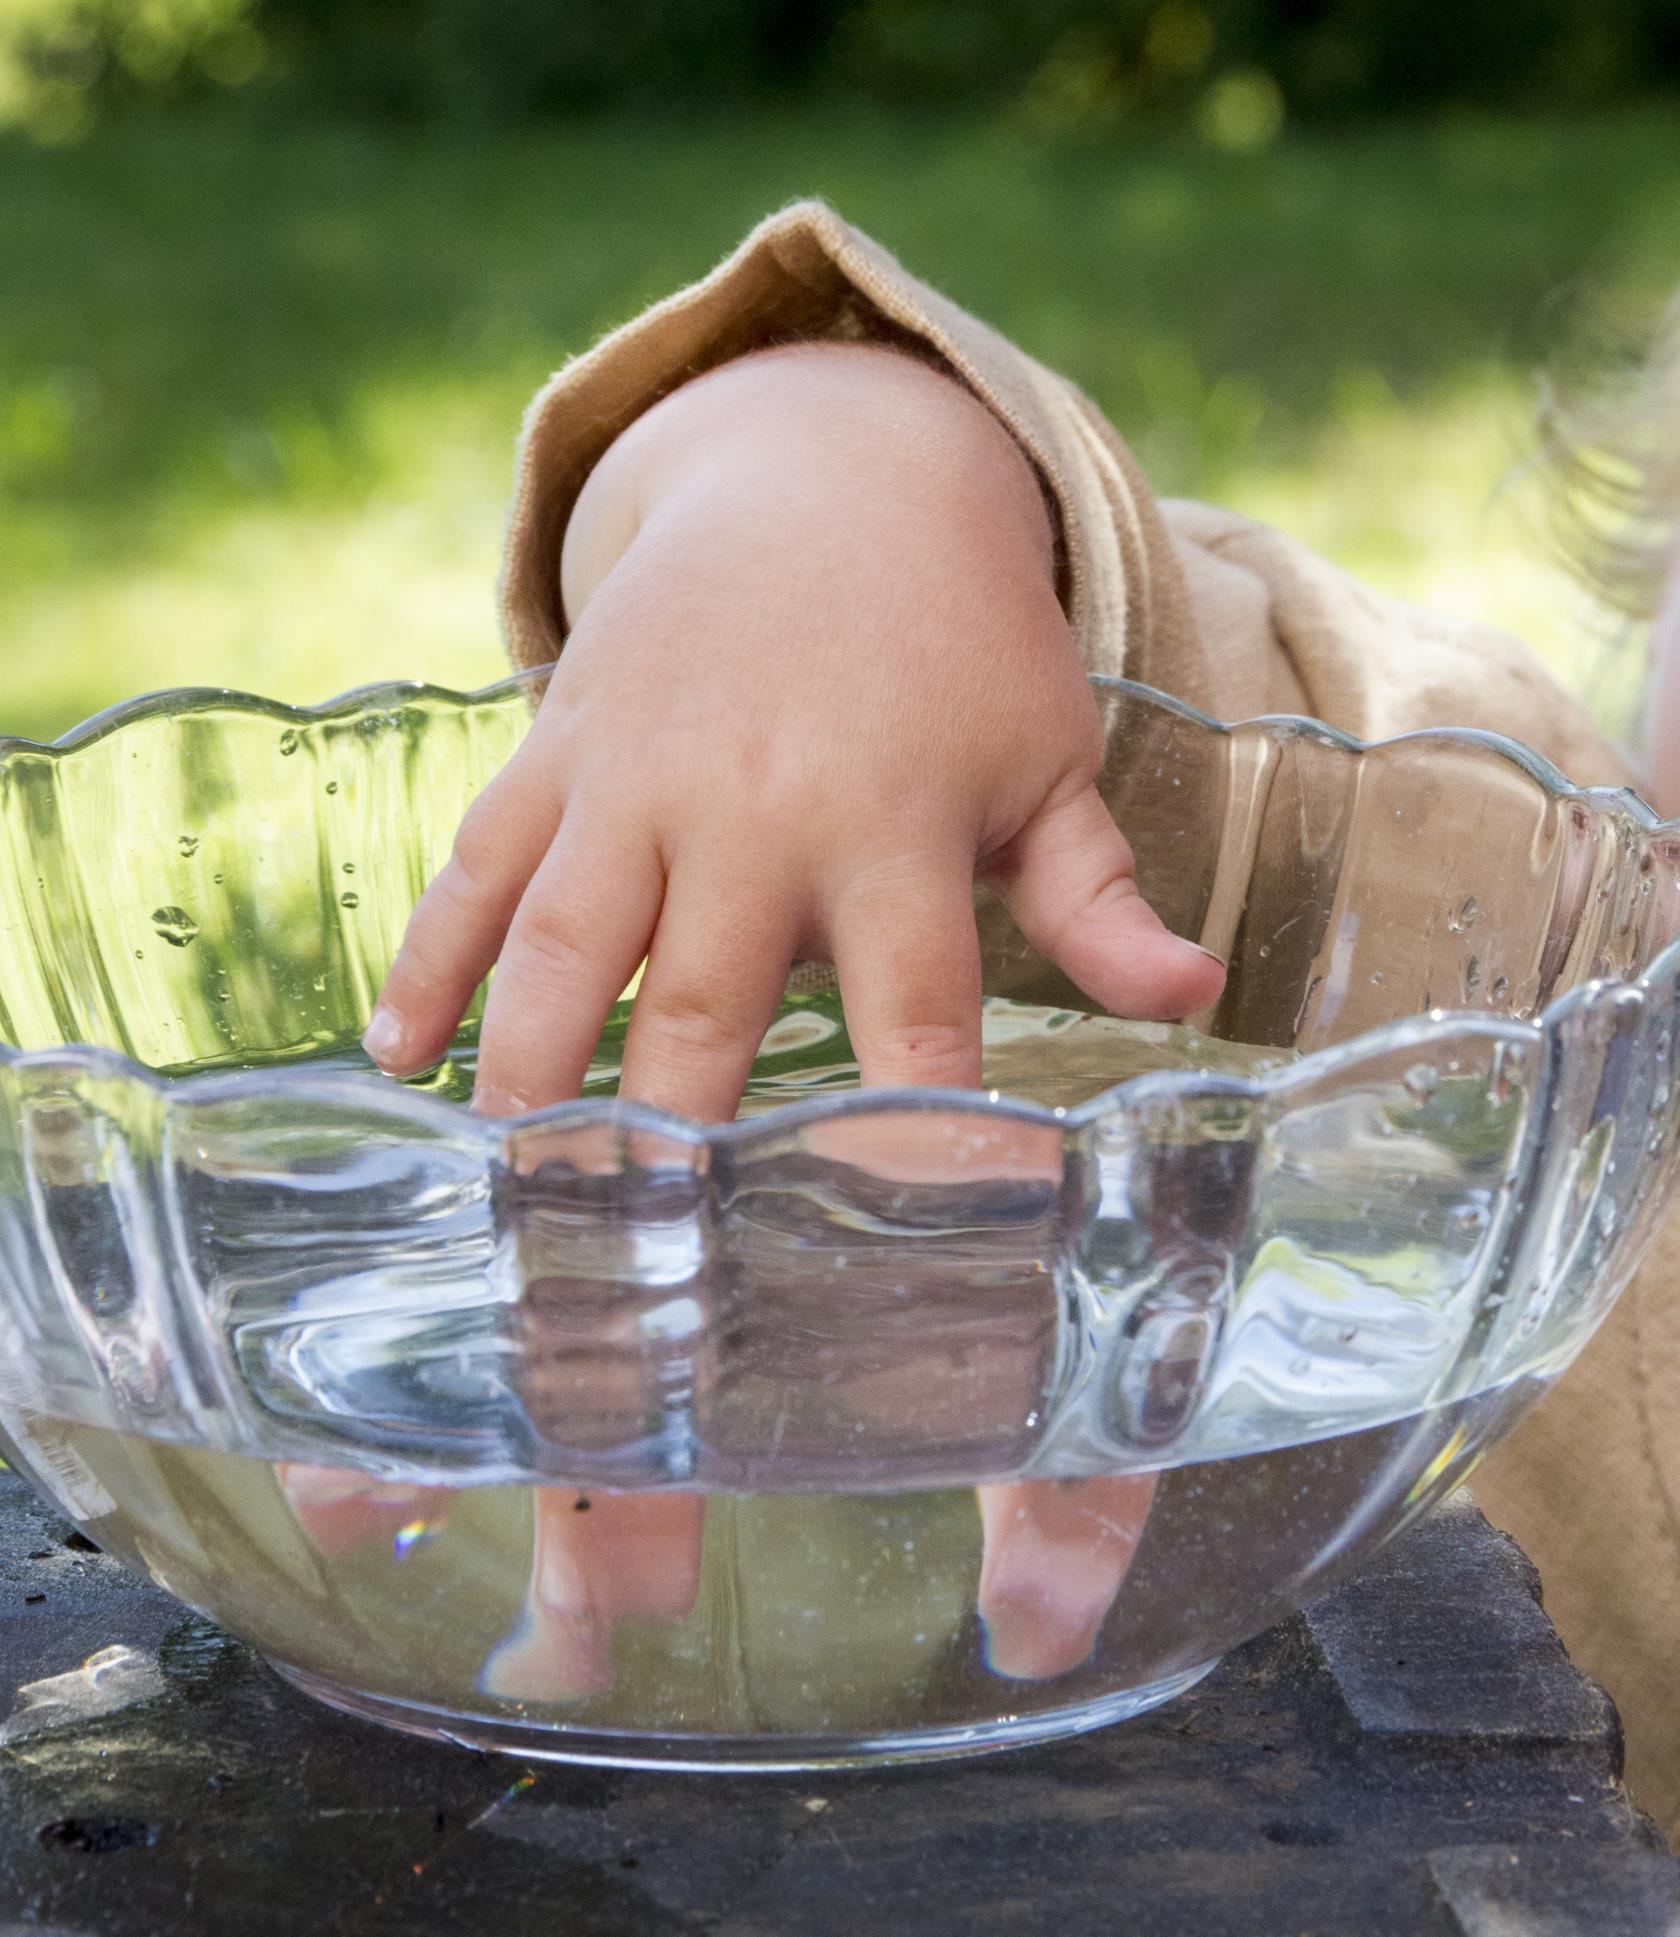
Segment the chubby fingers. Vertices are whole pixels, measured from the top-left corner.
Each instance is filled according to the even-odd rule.
[[[538,762],[517,758],[480,794],[460,824],[449,860],[427,888],[410,917],[402,945],[389,970],[363,1042],[372,1060],[391,1075],[405,1076],[427,1068],[445,1054],[469,1002],[497,958],[524,891],[554,837],[561,813],[560,795]]]
[[[1010,1482],[978,1487],[984,1546],[978,1598],[988,1664],[998,1675],[1019,1679],[1043,1679],[1070,1671],[1085,1662],[1131,1566],[1156,1492],[1156,1475],[1139,1474],[1075,1480]]]
[[[512,1115],[577,1095],[607,1014],[641,961],[660,914],[664,877],[653,843],[633,826],[608,818],[598,821],[582,806],[570,807],[511,919],[486,1004],[479,1046],[476,1105],[490,1115]]]
[[[1218,958],[1169,931],[1138,891],[1132,852],[1094,785],[1047,801],[985,869],[1029,942],[1111,1013],[1141,1020],[1177,1020],[1217,1000],[1226,975]]]
[[[972,858],[959,854],[931,857],[855,875],[834,899],[827,926],[848,1026],[865,1086],[922,1086],[973,1089],[981,1085],[981,970],[972,894]]]
[[[747,879],[721,859],[714,867],[698,857],[677,862],[671,877],[629,1025],[620,1090],[624,1095],[704,1122],[733,1119],[754,1059],[780,1005],[794,945],[794,900],[765,883]]]
[[[515,1630],[491,1655],[482,1678],[486,1690],[508,1700],[559,1701],[608,1690],[613,1682],[612,1638],[618,1620],[679,1622],[692,1612],[699,1587],[704,1508],[702,1496],[678,1493],[632,1494],[586,1493],[564,1488],[540,1488],[536,1489],[532,1578]]]

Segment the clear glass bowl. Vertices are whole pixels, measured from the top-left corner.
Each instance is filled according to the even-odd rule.
[[[1231,961],[1228,992],[1197,1033],[1100,1023],[985,909],[992,1093],[850,1093],[841,1014],[822,990],[791,997],[755,1075],[753,1116],[708,1130],[600,1095],[504,1123],[465,1110],[473,1025],[444,1069],[405,1087],[369,1071],[353,1045],[406,918],[468,803],[525,731],[532,680],[469,696],[392,686],[305,712],[218,692],[168,693],[103,715],[56,747],[0,746],[0,879],[0,1413],[8,1455],[95,1537],[329,1701],[408,1729],[525,1754],[661,1765],[778,1767],[968,1751],[1059,1735],[1132,1714],[1188,1686],[1226,1650],[1342,1576],[1448,1489],[1578,1352],[1639,1257],[1675,1171],[1680,835],[1627,794],[1581,791],[1512,742],[1442,731],[1363,748],[1300,719],[1223,727],[1135,686],[1100,687],[1126,753],[1117,809],[1163,916]],[[610,1029],[591,1086],[612,1087]]]

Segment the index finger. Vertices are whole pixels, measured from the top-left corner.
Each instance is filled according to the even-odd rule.
[[[490,1115],[513,1115],[577,1095],[608,1012],[643,958],[659,914],[664,882],[656,852],[638,835],[596,823],[583,809],[571,809],[520,902],[487,995],[480,1041],[475,1105]]]

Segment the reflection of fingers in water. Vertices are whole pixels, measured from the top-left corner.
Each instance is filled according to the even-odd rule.
[[[617,1620],[681,1620],[691,1612],[698,1591],[704,1500],[693,1494],[581,1492],[560,1487],[536,1490],[532,1576],[527,1598],[515,1629],[488,1659],[480,1681],[486,1692],[513,1701],[557,1701],[606,1692],[613,1684],[612,1633]]]
[[[812,1156],[851,1167],[886,1181],[942,1187],[968,1187],[996,1181],[1053,1185],[1061,1180],[1064,1161],[1064,1134],[1060,1126],[995,1110],[920,1108],[911,1111],[901,1107],[888,1111],[859,1110],[806,1126],[801,1137]]]
[[[431,1533],[440,1519],[449,1489],[377,1480],[358,1470],[289,1462],[275,1467],[279,1486],[297,1522],[316,1549],[328,1559],[350,1554],[371,1544],[393,1543],[401,1558],[403,1534],[412,1527]]]
[[[988,1665],[1001,1676],[1023,1679],[1042,1679],[1072,1670],[1086,1661],[1132,1563],[1155,1494],[1156,1476],[1147,1474],[1073,1480],[1012,1482],[978,1488],[983,1537],[979,1601]]]

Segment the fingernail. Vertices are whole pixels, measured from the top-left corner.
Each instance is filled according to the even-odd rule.
[[[1185,940],[1186,945],[1214,962],[1224,970],[1228,970],[1229,965],[1226,959],[1213,951],[1197,943],[1189,941],[1185,938],[1179,938]]]
[[[531,1107],[526,1100],[515,1093],[493,1085],[480,1083],[474,1090],[473,1109],[480,1114],[495,1117],[510,1117],[525,1114]]]
[[[405,1032],[403,1022],[393,1009],[381,1002],[376,1008],[362,1039],[362,1046],[371,1060],[382,1068],[399,1067]]]

